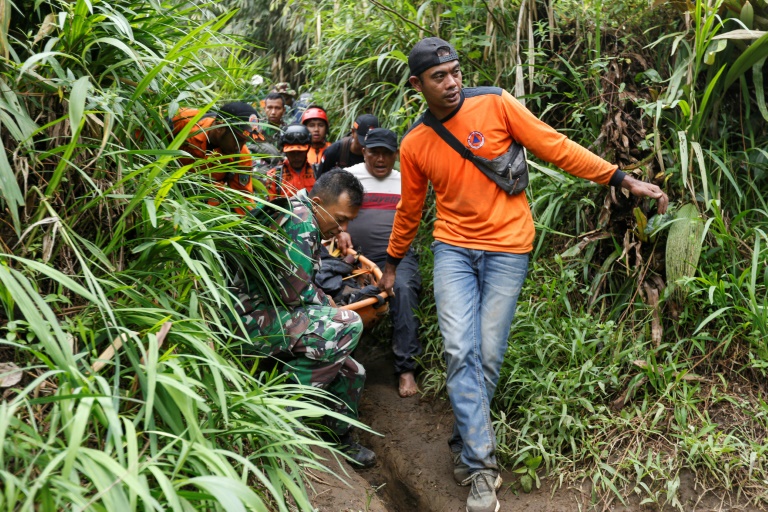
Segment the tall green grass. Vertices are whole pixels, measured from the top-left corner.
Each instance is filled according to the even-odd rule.
[[[258,358],[242,357],[234,311],[236,299],[231,281],[246,266],[268,276],[270,269],[283,264],[275,248],[286,241],[279,234],[232,212],[232,207],[249,199],[215,187],[205,176],[214,169],[179,165],[180,146],[189,131],[171,137],[164,118],[183,105],[207,108],[243,95],[241,77],[260,71],[240,58],[243,41],[222,32],[236,12],[217,13],[216,3],[55,1],[33,3],[22,0],[10,5],[11,23],[0,26],[2,49],[8,58],[0,63],[0,170],[2,219],[0,223],[0,362],[13,363],[23,375],[19,382],[0,389],[0,507],[4,510],[312,510],[304,480],[307,469],[326,470],[311,448],[323,445],[311,425],[330,412],[321,404],[330,398],[321,391],[295,385]],[[207,198],[220,199],[222,207],[208,206]]]

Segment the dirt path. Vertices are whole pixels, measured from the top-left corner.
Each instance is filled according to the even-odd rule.
[[[347,488],[340,484],[329,491],[327,487],[321,489],[320,501],[314,502],[320,512],[359,512],[363,511],[414,512],[464,512],[468,488],[456,485],[453,479],[451,462],[446,442],[452,429],[452,414],[447,401],[417,398],[401,399],[396,393],[396,378],[392,373],[391,357],[386,346],[369,344],[363,347],[364,355],[357,354],[367,371],[366,389],[361,409],[361,419],[384,436],[361,435],[363,442],[377,453],[378,461],[376,467],[352,475],[352,488]],[[517,475],[503,471],[504,484],[498,494],[502,511],[553,512],[603,510],[591,506],[588,485],[581,488],[559,488],[553,494],[551,483],[544,481],[541,489],[528,493],[518,492]],[[713,497],[702,498],[702,492],[693,488],[692,478],[683,478],[681,497],[684,511],[710,512],[754,509],[734,506]],[[658,505],[638,505],[639,499],[624,507],[618,501],[606,509],[614,512],[635,512],[660,510]]]
[[[360,474],[375,485],[387,484],[381,491],[391,511],[403,512],[420,511],[464,512],[468,488],[459,486],[453,481],[452,467],[447,442],[451,432],[453,420],[449,404],[443,400],[428,400],[417,397],[402,399],[396,394],[396,380],[392,372],[391,357],[377,346],[362,358],[368,374],[361,418],[384,437],[365,435],[366,442],[380,455],[377,467]],[[498,494],[502,511],[544,512],[578,510],[584,510],[584,502],[589,498],[574,490],[563,490],[552,496],[548,489],[529,493],[515,493],[509,485],[518,480],[512,473],[502,473],[505,482]]]
[[[361,474],[356,472],[345,462],[334,459],[327,450],[316,450],[315,452],[326,459],[328,467],[344,481],[333,477],[332,475],[311,473],[309,480],[310,486],[309,493],[313,506],[320,512],[388,512],[392,510],[382,499],[375,488]]]

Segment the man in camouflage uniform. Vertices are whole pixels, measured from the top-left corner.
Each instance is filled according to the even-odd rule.
[[[288,82],[281,82],[274,85],[270,92],[271,93],[277,93],[281,95],[284,101],[286,111],[283,120],[283,124],[290,124],[294,122],[301,122],[299,121],[294,121],[295,115],[294,107],[295,99],[297,95],[296,91],[292,88]]]
[[[264,299],[256,285],[241,287],[239,313],[255,351],[259,354],[290,358],[286,366],[298,382],[327,390],[343,403],[330,405],[334,411],[356,420],[365,377],[365,369],[350,356],[360,339],[364,327],[357,312],[339,309],[313,282],[319,263],[320,240],[334,237],[346,228],[349,221],[356,217],[363,200],[363,189],[359,180],[345,171],[337,170],[328,173],[316,183],[309,197],[303,189],[290,199],[288,208],[293,214],[279,214],[275,221],[283,230],[290,242],[285,251],[289,264],[287,268],[279,267],[274,270],[279,304],[274,304]],[[348,422],[326,417],[324,423],[338,438],[342,450],[361,467],[371,467],[375,462],[375,454],[352,440]]]

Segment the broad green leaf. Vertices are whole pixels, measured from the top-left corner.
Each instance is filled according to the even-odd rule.
[[[768,109],[766,106],[763,70],[766,59],[765,57],[754,64],[752,68],[752,71],[755,88],[756,101],[760,112],[766,122],[768,122]]]
[[[746,0],[743,6],[739,17],[741,21],[747,28],[751,30],[754,25],[754,9],[751,3],[747,0]]]
[[[633,208],[633,212],[637,225],[635,232],[642,242],[648,242],[648,237],[646,234],[646,229],[648,222],[647,217],[639,207]]]
[[[66,369],[70,371],[74,370],[74,362],[68,348],[64,350],[65,342],[65,336],[54,313],[26,277],[17,271],[8,267],[0,260],[0,281],[23,313],[24,317],[29,324],[30,329],[34,332],[46,353],[60,369]]]
[[[227,478],[211,475],[213,476],[202,476],[189,479],[180,483],[184,485],[193,485],[200,488],[212,496],[221,505],[223,509],[232,512],[246,512],[246,505],[253,508],[258,511],[269,512],[264,504],[252,490],[242,483]]]
[[[542,460],[543,460],[541,455],[538,456],[526,458],[524,462],[525,466],[532,470],[534,470],[538,469],[541,464]]]
[[[20,98],[1,76],[0,79],[0,92],[2,92],[0,99],[0,124],[4,125],[18,142],[27,141],[38,128],[37,124],[31,118],[26,107],[19,100]]]
[[[90,81],[88,76],[83,76],[76,81],[72,87],[69,99],[69,118],[74,141],[79,134],[79,127],[83,117],[87,97],[91,87]]]
[[[23,265],[40,273],[48,277],[79,295],[87,300],[95,303],[99,302],[98,296],[92,293],[75,280],[66,275],[58,270],[40,262],[12,255],[6,255],[6,257],[17,261]]]
[[[713,40],[709,45],[706,51],[704,60],[705,64],[710,65],[714,63],[716,54],[724,50],[727,46],[728,42],[722,38],[717,40]]]
[[[398,50],[394,50],[390,52],[391,56],[401,61],[402,62],[407,63],[407,56],[402,52]]]
[[[156,466],[150,465],[148,469],[154,477],[163,493],[163,497],[170,502],[168,504],[174,512],[184,512],[185,509],[182,506],[177,492],[174,488],[166,473]]]
[[[93,467],[91,462],[94,462],[106,470],[110,476],[112,486],[118,486],[121,490],[126,487],[140,496],[144,505],[150,506],[154,510],[161,511],[163,507],[151,496],[151,489],[146,485],[142,485],[137,473],[140,468],[138,467],[126,469],[115,461],[107,454],[102,451],[89,448],[80,448],[80,463],[85,467]]]
[[[44,60],[51,59],[55,57],[61,57],[77,61],[77,59],[72,55],[60,52],[49,51],[35,54],[29,57],[23,64],[18,73],[17,81],[21,79],[24,74],[31,70],[32,67],[39,62]]]
[[[0,193],[3,200],[13,222],[14,230],[18,236],[21,232],[21,227],[19,213],[19,208],[24,204],[24,200],[13,170],[7,158],[7,154],[1,138],[0,139]]]
[[[86,45],[83,50],[83,60],[85,60],[84,54],[94,45],[105,44],[113,46],[127,55],[138,66],[143,70],[145,66],[145,62],[135,50],[116,38],[108,37],[96,39]]]
[[[709,180],[703,153],[701,146],[698,142],[691,142],[691,146],[694,151],[700,172],[701,179],[702,181],[703,193],[705,204],[709,205]]]
[[[530,493],[533,487],[533,479],[527,474],[525,474],[520,477],[520,483],[522,488],[525,493]]]
[[[65,431],[67,435],[67,453],[62,470],[63,474],[68,475],[71,471],[80,450],[91,415],[91,410],[94,404],[94,398],[82,398],[77,405],[76,412],[69,423],[66,427]],[[75,401],[72,400],[73,407]]]
[[[731,66],[726,76],[724,84],[724,90],[727,90],[731,85],[737,79],[758,62],[768,56],[768,33],[766,33],[748,47],[737,59]]]
[[[150,223],[153,228],[157,228],[157,212],[154,200],[148,197],[144,199],[145,207],[147,211],[147,215],[149,216]]]
[[[711,314],[700,323],[696,329],[693,334],[695,335],[714,319],[718,317],[723,313],[733,308],[730,306],[726,306],[726,307],[719,308],[719,309]]]

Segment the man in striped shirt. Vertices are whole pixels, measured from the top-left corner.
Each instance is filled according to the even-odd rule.
[[[364,162],[345,169],[359,179],[365,190],[363,202],[358,217],[351,222],[347,230],[355,247],[361,247],[364,255],[383,269],[387,259],[387,249],[397,206],[401,197],[400,172],[393,169],[398,152],[397,137],[394,132],[381,128],[370,128],[364,140],[363,152]],[[392,347],[395,358],[395,372],[399,377],[398,393],[404,398],[414,395],[419,391],[415,378],[416,362],[414,358],[421,354],[422,348],[418,338],[419,323],[414,311],[418,306],[421,278],[415,253],[410,248],[399,265],[394,287],[394,295],[390,299],[391,317],[393,326]],[[348,244],[340,240],[340,245]]]

